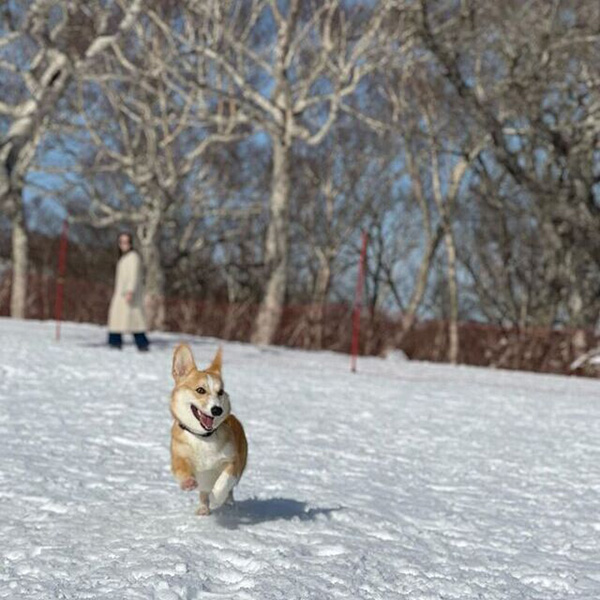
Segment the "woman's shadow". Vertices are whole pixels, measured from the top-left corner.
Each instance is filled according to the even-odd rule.
[[[234,505],[227,505],[220,509],[216,516],[219,524],[228,529],[235,529],[240,526],[251,525],[280,520],[288,520],[311,521],[322,515],[327,517],[333,512],[341,510],[343,508],[308,508],[307,503],[285,498],[273,498],[265,499],[252,498],[240,501],[236,501]]]

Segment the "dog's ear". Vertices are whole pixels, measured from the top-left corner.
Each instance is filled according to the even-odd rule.
[[[220,346],[217,351],[210,366],[205,371],[210,372],[217,373],[220,377],[222,366],[222,347]]]
[[[196,366],[190,347],[186,344],[180,344],[175,348],[174,352],[172,370],[172,374],[175,381],[177,383],[192,371]]]

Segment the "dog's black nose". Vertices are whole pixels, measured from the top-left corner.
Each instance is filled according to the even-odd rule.
[[[221,407],[215,406],[214,405],[211,409],[211,412],[213,416],[217,416],[221,415],[223,411]]]

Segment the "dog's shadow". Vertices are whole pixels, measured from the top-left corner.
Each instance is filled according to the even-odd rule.
[[[228,529],[235,529],[241,526],[258,524],[268,522],[282,520],[290,521],[294,519],[301,521],[311,521],[322,515],[327,517],[334,512],[343,508],[308,508],[306,503],[291,499],[281,498],[271,498],[265,499],[252,498],[240,501],[236,501],[234,505],[224,505],[216,515],[219,524]]]

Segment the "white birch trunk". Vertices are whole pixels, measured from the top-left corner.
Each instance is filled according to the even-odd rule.
[[[416,314],[424,297],[431,267],[439,242],[442,236],[442,229],[439,229],[432,238],[428,239],[427,246],[423,255],[415,283],[415,286],[408,305],[402,317],[402,331],[398,343],[402,342],[402,338],[410,332],[416,320]]]
[[[450,222],[446,222],[444,228],[444,239],[446,248],[447,260],[447,270],[450,313],[449,322],[449,346],[448,359],[453,364],[458,364],[459,344],[458,319],[458,290],[456,268],[456,246]]]
[[[289,235],[288,237],[289,221],[290,163],[290,146],[283,140],[273,136],[273,155],[272,188],[270,200],[270,215],[266,241],[265,256],[265,261],[267,269],[267,279],[264,293],[252,336],[252,342],[256,344],[270,344],[273,340],[280,321],[286,294]]]
[[[313,296],[313,305],[310,312],[311,342],[312,347],[318,349],[322,348],[323,341],[324,319],[325,306],[330,286],[332,276],[330,262],[324,257],[320,262],[320,264],[316,279],[315,290]]]
[[[140,252],[144,266],[145,283],[144,294],[144,307],[148,330],[165,330],[165,277],[161,259],[160,242],[160,230],[157,222],[153,222],[149,226],[144,228],[139,236],[141,243]]]
[[[11,317],[24,319],[26,317],[27,307],[27,289],[28,267],[28,238],[23,207],[20,199],[15,199],[15,209],[12,220],[12,280],[10,310]]]

